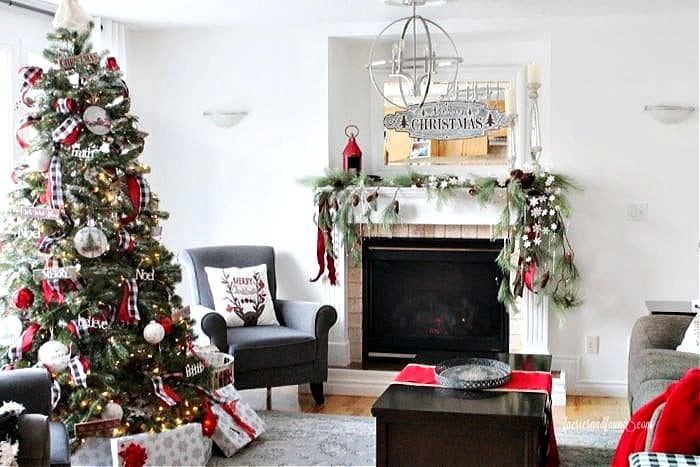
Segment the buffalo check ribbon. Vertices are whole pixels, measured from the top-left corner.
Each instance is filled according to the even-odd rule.
[[[38,244],[38,249],[43,253],[49,253],[51,247],[57,242],[67,236],[67,230],[71,229],[74,225],[72,219],[65,213],[61,213],[61,218],[65,226],[62,230],[55,231],[40,238]]]
[[[69,367],[72,381],[77,385],[80,385],[87,388],[87,371],[89,368],[89,363],[87,359],[84,355],[77,355],[79,356],[72,357],[69,362]]]
[[[126,229],[122,227],[118,233],[118,242],[117,249],[120,251],[125,251],[129,252],[133,251],[134,247],[134,243],[132,237]]]
[[[23,357],[21,356],[31,349],[35,335],[40,328],[39,323],[31,323],[28,327],[21,335],[17,342],[8,348],[8,358],[12,364]]]
[[[69,98],[60,98],[55,101],[54,105],[54,109],[61,114],[67,114],[76,110],[77,106],[75,99]]]
[[[52,133],[52,138],[54,142],[70,146],[76,141],[82,128],[82,121],[77,117],[72,117],[72,116],[65,119]]]
[[[52,383],[51,390],[51,398],[52,410],[55,409],[58,404],[59,400],[60,400],[61,394],[60,384],[54,379]]]
[[[65,204],[63,186],[62,172],[61,159],[55,154],[51,159],[49,167],[49,178],[47,188],[47,197],[51,208],[62,210]]]
[[[41,78],[43,71],[40,67],[32,66],[26,66],[20,68],[18,73],[21,77],[20,91],[19,93],[21,102],[28,107],[33,106],[33,103],[27,100],[26,95],[27,93],[37,81]]]
[[[160,376],[156,376],[152,378],[152,382],[154,389],[155,394],[163,403],[169,407],[171,407],[182,401],[175,391],[165,384]]]
[[[140,316],[138,308],[138,285],[136,279],[128,279],[124,281],[124,288],[122,298],[122,300],[118,314],[119,321],[129,323],[140,320]]]
[[[126,183],[129,196],[134,208],[134,213],[130,216],[125,216],[121,219],[123,224],[128,224],[137,218],[140,213],[146,209],[150,201],[151,193],[150,188],[144,177],[140,175],[126,175]]]
[[[73,336],[80,340],[81,339],[89,334],[89,329],[88,321],[79,317],[77,320],[73,320],[69,321],[66,327]]]

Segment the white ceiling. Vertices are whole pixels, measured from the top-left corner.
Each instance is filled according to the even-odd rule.
[[[137,28],[147,28],[219,25],[287,23],[307,24],[388,21],[411,13],[409,8],[385,5],[379,0],[81,0],[81,4],[90,14],[119,20]],[[419,13],[436,20],[459,19],[477,20],[482,19],[576,16],[595,16],[620,14],[655,13],[672,10],[692,11],[697,16],[698,0],[456,0],[447,0],[447,5],[418,8]],[[26,3],[54,9],[60,0],[18,0]]]

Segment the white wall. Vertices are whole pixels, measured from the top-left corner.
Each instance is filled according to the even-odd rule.
[[[698,106],[698,11],[649,16],[570,18],[515,23],[499,22],[479,24],[482,31],[494,30],[509,38],[545,34],[550,46],[547,79],[549,134],[548,158],[556,171],[572,176],[585,190],[573,195],[574,213],[569,227],[582,277],[583,306],[570,313],[562,327],[552,318],[551,349],[556,358],[568,366],[571,392],[625,394],[627,341],[634,319],[646,313],[643,300],[657,298],[692,298],[698,295],[698,112],[689,121],[669,126],[660,125],[641,110],[646,103],[676,103]],[[132,33],[129,40],[130,83],[134,110],[150,134],[144,159],[152,165],[151,184],[172,216],[165,226],[164,240],[176,252],[186,247],[227,243],[272,244],[278,250],[280,296],[320,300],[321,288],[307,282],[315,270],[315,235],[311,192],[297,184],[298,177],[320,173],[329,162],[328,98],[328,36],[354,36],[380,30],[376,25],[336,25],[321,29],[292,30],[241,28]],[[216,107],[251,112],[237,128],[216,129],[201,117],[202,111]],[[648,202],[648,222],[630,222],[625,217],[628,203]],[[600,335],[600,354],[583,356],[584,336]],[[348,122],[360,116],[364,103],[348,110]],[[456,20],[445,27],[451,31],[469,31]]]

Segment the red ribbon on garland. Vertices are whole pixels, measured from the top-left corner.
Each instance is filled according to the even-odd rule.
[[[8,356],[11,363],[15,362],[21,358],[23,354],[27,353],[32,347],[34,338],[41,326],[37,323],[31,323],[28,327],[22,334],[19,340],[8,348]]]
[[[332,248],[332,235],[330,230],[327,230],[325,235],[321,228],[317,227],[317,262],[319,266],[319,270],[317,276],[309,280],[312,282],[316,282],[323,274],[326,268],[326,263],[327,261],[328,277],[331,285],[336,285],[337,282],[335,265],[333,256],[329,252]],[[322,212],[325,207],[325,203],[322,203],[319,207],[319,219],[322,213]],[[326,243],[325,239],[326,235],[328,239],[328,248],[326,248]]]
[[[119,451],[119,457],[123,459],[122,467],[143,467],[148,459],[148,456],[145,448],[136,443],[132,442]]]

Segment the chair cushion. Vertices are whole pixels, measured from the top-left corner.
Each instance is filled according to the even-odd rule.
[[[204,267],[213,299],[216,312],[223,316],[228,327],[241,326],[278,325],[268,282],[268,276],[266,263],[254,266],[241,268],[237,267],[222,268]]]
[[[316,341],[314,336],[285,326],[257,326],[253,327],[244,327],[228,328],[227,333],[229,348],[229,353],[235,357],[234,366],[234,371],[238,372],[277,367],[284,367],[311,362],[315,361],[316,351]]]

